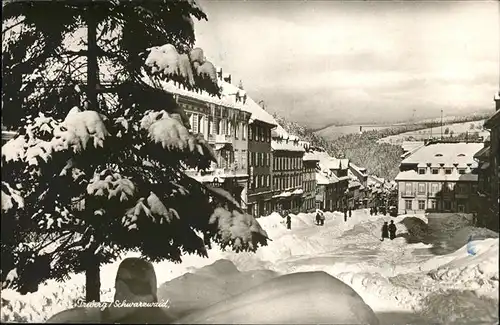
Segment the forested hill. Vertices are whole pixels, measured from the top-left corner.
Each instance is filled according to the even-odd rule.
[[[377,140],[388,135],[387,132],[375,131],[369,131],[362,134],[347,134],[331,141],[327,141],[313,132],[309,129],[295,122],[291,122],[282,117],[275,114],[275,118],[280,125],[288,132],[298,136],[305,141],[309,141],[312,145],[323,147],[331,155],[339,158],[344,157],[348,158],[356,165],[367,168],[369,173],[381,177],[392,180],[397,174],[399,170],[399,165],[403,151],[401,146],[388,144],[378,144]]]

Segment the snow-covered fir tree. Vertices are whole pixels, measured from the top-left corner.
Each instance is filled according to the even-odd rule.
[[[91,2],[49,1],[3,1],[3,62],[2,123],[19,134],[2,147],[2,199],[1,278],[3,287],[14,288],[23,293],[35,291],[40,283],[48,279],[64,280],[72,272],[86,272],[86,300],[99,300],[99,265],[112,261],[123,251],[136,250],[153,262],[166,259],[179,262],[184,253],[207,254],[201,233],[205,233],[221,245],[239,251],[246,250],[255,251],[259,245],[266,245],[267,235],[253,217],[243,212],[236,201],[225,191],[200,184],[182,172],[187,168],[206,169],[215,158],[203,136],[191,133],[186,115],[171,96],[159,87],[161,80],[173,80],[192,90],[218,95],[215,67],[205,59],[202,49],[192,49],[194,41],[193,19],[207,19],[195,0],[131,1],[112,0]]]

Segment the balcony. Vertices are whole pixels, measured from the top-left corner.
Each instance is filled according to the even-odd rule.
[[[412,193],[406,192],[402,192],[400,194],[402,199],[403,198],[415,198],[416,195],[415,192],[410,192]]]
[[[232,136],[230,135],[215,135],[215,143],[218,144],[228,144],[232,143]]]

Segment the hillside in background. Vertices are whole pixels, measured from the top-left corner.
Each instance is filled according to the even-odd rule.
[[[422,128],[434,127],[436,125],[440,125],[441,121],[441,117],[435,117],[433,118],[429,118],[414,120],[408,120],[382,123],[372,122],[359,122],[354,124],[336,123],[338,122],[331,123],[319,128],[310,128],[315,132],[320,132],[324,136],[328,137],[329,129],[343,128],[351,126],[357,128],[361,125],[373,124],[371,127],[378,129],[388,126],[405,126],[412,125],[419,126]],[[443,124],[450,124],[461,123],[480,120],[489,118],[492,114],[491,110],[483,110],[460,116],[455,115],[443,116]]]
[[[311,145],[322,147],[331,155],[339,158],[344,157],[348,158],[356,165],[367,168],[369,173],[381,177],[393,180],[399,171],[400,156],[403,152],[401,146],[384,143],[377,143],[377,140],[385,136],[381,131],[369,131],[362,134],[349,134],[343,135],[336,139],[328,141],[318,135],[311,130],[295,122],[288,121],[284,118],[275,114],[275,118],[280,125],[290,133],[298,136],[302,139],[311,143]]]

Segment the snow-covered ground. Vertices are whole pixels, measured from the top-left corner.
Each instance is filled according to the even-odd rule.
[[[498,323],[498,275],[499,243],[498,234],[491,231],[468,226],[468,216],[456,215],[451,218],[445,215],[415,216],[429,227],[420,231],[427,231],[425,244],[418,242],[410,245],[404,237],[391,240],[380,241],[380,227],[384,221],[394,220],[398,227],[398,236],[409,230],[401,222],[406,216],[394,218],[382,216],[370,216],[367,210],[356,210],[346,223],[341,213],[326,213],[325,226],[315,226],[313,214],[292,215],[292,230],[287,230],[282,217],[275,213],[258,220],[272,239],[268,246],[259,249],[256,254],[225,252],[215,247],[210,251],[210,257],[186,256],[182,264],[164,262],[155,264],[158,283],[162,284],[188,272],[193,272],[220,259],[230,260],[241,272],[265,269],[281,274],[312,271],[324,271],[351,286],[376,313],[382,324],[425,324],[432,323],[453,324]],[[43,321],[57,312],[74,306],[75,300],[84,296],[83,289],[84,275],[75,275],[66,284],[48,283],[40,287],[38,292],[24,296],[6,290],[2,291],[2,321]],[[119,262],[102,267],[102,300],[112,300],[114,281]],[[437,246],[447,248],[446,255],[435,255]],[[473,245],[474,256],[468,253]],[[472,234],[472,242],[468,244],[468,239]],[[439,224],[440,232],[434,228]],[[126,256],[138,256],[133,253]]]

